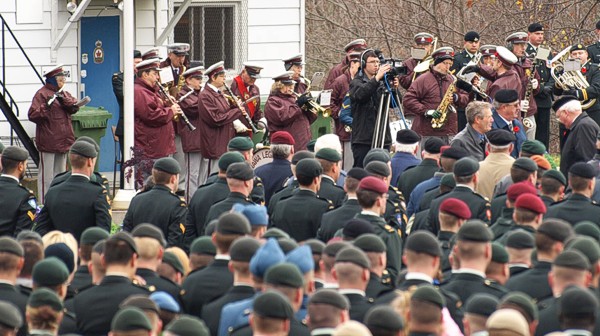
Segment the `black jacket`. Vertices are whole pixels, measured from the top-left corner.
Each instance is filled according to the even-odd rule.
[[[31,230],[34,224],[33,219],[36,213],[36,199],[34,193],[23,186],[13,178],[3,175],[0,179],[0,236],[8,235],[9,236],[16,236],[21,230]]]
[[[377,116],[380,98],[383,91],[383,82],[375,80],[375,77],[368,79],[361,70],[352,81],[351,80],[349,94],[351,101],[351,108],[353,120],[352,123],[352,144],[356,144],[371,145]],[[386,122],[385,146],[391,144],[391,138],[388,123]]]

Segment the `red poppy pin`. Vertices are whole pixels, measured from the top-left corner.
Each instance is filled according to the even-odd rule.
[[[587,69],[584,67],[581,68],[581,73],[584,74],[587,72]]]
[[[514,133],[518,133],[520,130],[521,129],[517,126],[514,126],[513,129]]]

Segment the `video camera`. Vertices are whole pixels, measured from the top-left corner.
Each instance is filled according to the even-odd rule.
[[[407,75],[408,71],[407,67],[404,65],[402,60],[393,58],[386,58],[380,50],[374,50],[374,52],[378,58],[381,64],[391,64],[391,69],[387,73],[387,81],[391,84],[395,78],[402,75]]]

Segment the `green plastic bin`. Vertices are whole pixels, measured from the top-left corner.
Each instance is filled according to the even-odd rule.
[[[72,115],[72,124],[75,137],[78,138],[81,136],[87,136],[95,140],[99,144],[102,137],[105,135],[108,122],[112,115],[102,107],[94,107],[86,106],[81,108],[76,114]],[[95,169],[97,172],[100,159],[98,156]]]

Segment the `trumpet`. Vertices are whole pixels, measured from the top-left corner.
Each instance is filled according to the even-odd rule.
[[[307,96],[309,97],[308,103],[307,103],[309,107],[303,106],[302,109],[305,110],[309,111],[317,116],[320,112],[324,118],[328,118],[331,114],[331,110],[329,107],[325,107],[321,106],[315,102],[311,96]],[[295,92],[291,92],[297,97],[295,98],[298,98],[302,95]]]
[[[164,96],[173,104],[178,104],[178,101],[176,101],[170,96],[166,90],[161,84],[158,80],[156,83],[159,89]],[[196,128],[189,120],[183,111],[182,110],[181,117],[183,121],[191,131],[194,131]],[[174,118],[175,121],[177,121],[177,114]]]

